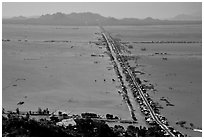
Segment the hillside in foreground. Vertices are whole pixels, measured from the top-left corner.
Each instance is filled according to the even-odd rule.
[[[136,127],[132,125],[129,125],[126,130],[123,126],[119,125],[115,125],[114,127],[110,127],[103,121],[97,120],[93,120],[89,118],[78,118],[74,119],[74,125],[69,124],[68,126],[62,126],[56,125],[56,121],[52,121],[44,119],[40,119],[39,121],[32,119],[28,117],[24,117],[17,115],[13,115],[9,114],[6,116],[2,116],[2,136],[5,137],[137,137],[155,137],[164,136],[163,132],[161,131],[159,126],[149,127],[151,128],[140,127]]]

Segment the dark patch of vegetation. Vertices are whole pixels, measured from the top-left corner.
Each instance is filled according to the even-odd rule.
[[[32,119],[22,118],[14,116],[9,116],[9,118],[2,117],[2,136],[13,137],[49,137],[53,136],[57,137],[62,136],[74,136],[74,134],[65,131],[65,129],[61,128],[60,128],[52,123],[52,122],[46,120],[38,122],[38,121]]]
[[[74,121],[78,124],[76,125],[77,131],[80,135],[80,136],[91,137],[110,137],[117,136],[113,131],[105,122],[96,120],[86,119],[77,119]]]
[[[141,51],[146,51],[148,49],[144,48],[141,48]]]
[[[159,126],[150,127],[150,128],[141,127],[136,127],[132,125],[129,125],[126,130],[124,127],[119,125],[115,125],[114,127],[109,127],[104,121],[89,119],[91,118],[81,118],[75,119],[76,125],[72,126],[73,125],[70,125],[66,127],[61,126],[57,126],[55,122],[49,121],[50,120],[41,119],[37,121],[33,119],[29,119],[29,117],[21,117],[17,115],[14,115],[8,114],[6,118],[6,116],[2,116],[2,136],[7,137],[121,137],[119,136],[127,137],[135,137],[156,136],[156,137],[160,136],[164,136],[164,134],[160,128]]]
[[[163,97],[161,98],[160,99],[160,100],[166,102],[166,106],[173,106],[175,105],[169,102],[171,101],[167,100],[168,99]]]
[[[9,39],[2,39],[3,42],[9,42],[11,40]]]
[[[126,46],[130,49],[133,49],[133,46],[132,45],[128,45]]]

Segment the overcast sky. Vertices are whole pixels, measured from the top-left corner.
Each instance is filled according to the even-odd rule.
[[[7,3],[3,2],[2,5],[2,16],[4,17],[23,16],[33,16],[45,14],[52,14],[58,12],[60,12],[68,14],[74,12],[89,12],[98,13],[102,15],[107,17],[109,16],[119,18],[131,17],[138,18],[143,18],[150,17],[162,19],[170,18],[175,16],[179,14],[201,14],[202,12],[202,3],[200,2],[191,3],[183,2],[177,3],[179,2],[165,2],[161,3],[157,2],[126,2],[128,3],[114,2],[111,3],[107,2],[103,3],[99,2],[94,3],[86,2],[85,3],[79,2],[75,3],[71,2],[64,3],[66,2],[55,3],[53,2],[49,3],[43,2],[45,3],[39,2],[34,3],[28,2],[29,3],[23,2],[15,2],[11,3],[11,2]]]

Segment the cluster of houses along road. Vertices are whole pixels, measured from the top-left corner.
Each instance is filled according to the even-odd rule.
[[[162,131],[164,136],[185,136],[182,134],[173,128],[174,127],[169,126],[168,122],[166,118],[160,114],[159,109],[156,104],[149,96],[146,90],[142,84],[139,78],[137,78],[133,71],[132,71],[127,59],[127,57],[123,56],[123,54],[121,50],[121,45],[120,47],[118,43],[115,43],[115,41],[110,35],[106,35],[109,33],[102,33],[104,43],[105,42],[107,42],[107,47],[106,47],[109,52],[110,57],[111,61],[117,61],[115,60],[116,58],[122,68],[122,71],[126,78],[127,83],[128,81],[128,86],[130,87],[134,97],[137,102],[138,104],[139,102],[141,112],[144,114],[146,122],[150,125],[159,127],[158,128],[158,130]],[[124,97],[125,95],[124,99],[127,100],[127,104],[128,104],[128,100],[127,89],[123,82],[122,77],[119,70],[117,65],[116,62],[112,62],[114,63],[113,65],[117,75],[121,83],[122,88],[122,92],[120,92]],[[128,106],[131,106],[131,102],[130,105]]]

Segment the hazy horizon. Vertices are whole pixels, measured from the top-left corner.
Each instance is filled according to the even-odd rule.
[[[200,2],[8,2],[3,2],[2,5],[2,18],[9,18],[19,16],[31,17],[34,16],[40,16],[46,14],[52,14],[57,12],[61,12],[67,14],[69,14],[75,12],[77,13],[88,12],[96,13],[106,17],[113,17],[121,19],[122,18],[145,18],[150,17],[160,19],[166,19],[174,17],[178,15],[183,14],[198,16],[201,16],[202,12],[202,3]]]

